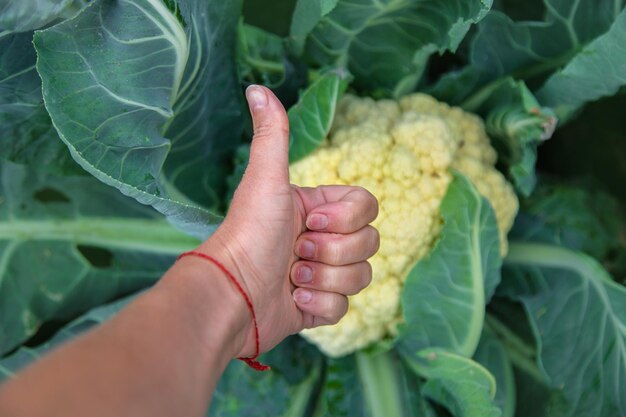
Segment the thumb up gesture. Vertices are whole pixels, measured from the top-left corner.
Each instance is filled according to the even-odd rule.
[[[347,295],[356,294],[369,284],[372,272],[367,260],[377,251],[379,244],[378,232],[369,224],[377,217],[378,205],[374,196],[363,188],[350,186],[324,185],[314,188],[303,188],[290,184],[288,152],[289,142],[289,122],[283,106],[269,89],[254,85],[247,89],[246,94],[254,126],[254,136],[251,146],[249,163],[224,222],[210,239],[200,246],[199,251],[219,258],[240,281],[250,297],[256,312],[261,352],[269,350],[287,336],[306,328],[337,323],[349,309]],[[255,352],[255,330],[248,326],[243,333],[239,356],[252,356]]]

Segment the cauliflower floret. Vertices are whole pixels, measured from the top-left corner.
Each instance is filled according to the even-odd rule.
[[[497,155],[491,146],[480,118],[436,100],[424,94],[413,94],[398,101],[386,100],[379,101],[347,95],[339,103],[335,120],[326,144],[290,167],[291,182],[303,186],[316,186],[320,184],[350,184],[363,186],[378,198],[380,207],[379,216],[372,224],[380,231],[381,249],[371,260],[373,275],[372,284],[359,294],[350,297],[350,310],[337,325],[305,330],[301,334],[330,356],[342,356],[397,333],[397,326],[402,320],[400,301],[402,286],[413,265],[431,251],[442,227],[440,205],[453,178],[451,169],[465,174],[493,207],[500,231],[501,253],[507,253],[506,235],[512,225],[518,206],[518,201],[510,185],[494,166]]]

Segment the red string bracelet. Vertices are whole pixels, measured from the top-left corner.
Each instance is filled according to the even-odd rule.
[[[265,371],[271,369],[269,366],[261,364],[257,359],[260,352],[260,347],[259,332],[255,313],[251,299],[239,282],[230,272],[226,267],[214,258],[206,254],[196,251],[189,251],[181,254],[177,259],[178,260],[188,256],[195,256],[211,262],[219,268],[229,279],[235,286],[240,294],[242,295],[247,305],[252,317],[255,335],[255,354],[250,358],[236,358],[244,362],[250,367],[259,371]]]

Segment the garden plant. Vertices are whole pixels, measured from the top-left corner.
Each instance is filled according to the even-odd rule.
[[[619,0],[0,0],[0,380],[8,378],[59,344],[107,320],[144,289],[155,283],[181,252],[192,249],[219,226],[246,165],[252,133],[243,92],[249,83],[269,86],[288,109],[290,124],[290,177],[296,185],[351,184],[367,187],[379,200],[380,251],[371,260],[374,280],[365,291],[350,297],[350,311],[337,325],[308,330],[290,337],[260,359],[273,370],[257,373],[236,360],[228,366],[215,393],[207,416],[360,417],[626,417],[626,171],[626,1]]]

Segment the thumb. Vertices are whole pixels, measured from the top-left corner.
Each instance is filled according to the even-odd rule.
[[[289,162],[289,121],[284,108],[275,95],[267,88],[256,85],[250,85],[246,91],[246,95],[253,121],[254,134],[251,146],[249,163],[243,180],[249,179],[262,180],[273,185],[282,185],[289,184],[288,166]]]

